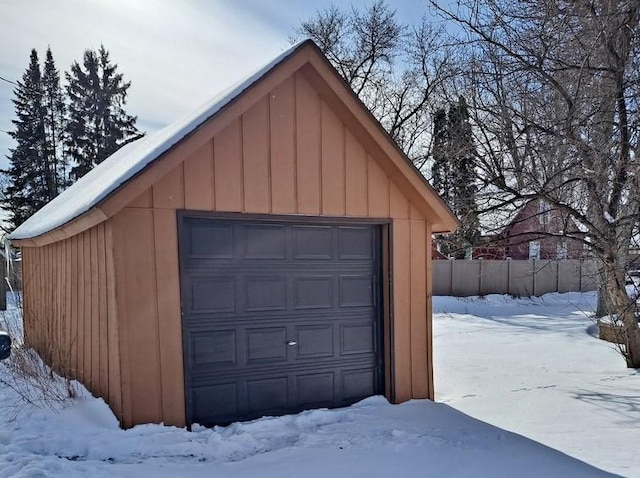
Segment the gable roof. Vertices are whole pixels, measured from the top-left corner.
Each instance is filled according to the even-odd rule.
[[[311,65],[313,73],[319,76],[327,94],[335,96],[343,109],[356,116],[359,121],[367,123],[365,130],[382,132],[386,140],[378,142],[385,154],[393,156],[397,176],[406,180],[413,195],[428,203],[427,209],[432,212],[433,232],[446,232],[454,230],[460,224],[449,208],[371,114],[330,64],[317,46],[310,40],[305,40],[285,51],[259,70],[242,81],[229,88],[193,112],[160,130],[126,145],[105,160],[37,212],[8,236],[11,241],[27,243],[32,239],[50,235],[49,240],[37,241],[44,244],[81,232],[113,215],[116,211],[105,212],[99,206],[112,197],[132,179],[147,170],[155,161],[164,156],[175,146],[210,120],[219,115],[278,68],[292,61],[294,57],[306,55],[300,62],[300,66]],[[83,226],[72,228],[73,232],[54,234],[77,220],[86,219]]]

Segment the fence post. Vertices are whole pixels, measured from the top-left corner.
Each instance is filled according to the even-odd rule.
[[[2,271],[0,283],[0,310],[5,311],[7,308],[6,298],[7,288],[7,279],[8,279],[6,258],[2,257],[1,261]]]
[[[454,286],[454,263],[455,259],[449,259],[448,262],[449,262],[450,276],[450,294],[455,297]]]
[[[579,264],[579,272],[578,276],[579,278],[578,287],[578,291],[581,292],[582,292],[582,285],[583,281],[582,279],[583,273],[583,269],[584,259],[581,258]]]

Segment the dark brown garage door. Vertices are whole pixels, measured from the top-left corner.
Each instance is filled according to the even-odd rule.
[[[383,375],[380,302],[380,226],[367,224],[303,223],[212,218],[184,213],[180,215],[180,252],[187,422],[208,425],[221,424],[263,416],[293,413],[309,408],[346,406],[368,396],[383,392]]]

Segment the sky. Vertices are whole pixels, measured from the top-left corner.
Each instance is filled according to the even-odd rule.
[[[331,0],[231,0],[0,0],[0,77],[14,82],[20,79],[28,65],[31,48],[36,48],[42,64],[48,45],[52,50],[55,62],[62,75],[74,61],[81,62],[84,51],[104,45],[126,80],[131,82],[126,108],[128,113],[138,117],[138,126],[142,131],[153,132],[188,113],[221,91],[259,68],[288,47],[300,21],[331,5]],[[0,79],[0,169],[8,166],[7,156],[13,143],[7,132],[13,130],[14,111],[12,101],[14,85]],[[409,23],[429,13],[425,0],[388,0],[402,22]],[[354,0],[349,3],[360,9],[371,4],[373,0]]]

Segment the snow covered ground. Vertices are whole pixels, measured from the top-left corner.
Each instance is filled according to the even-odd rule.
[[[290,477],[513,477],[570,477],[609,476],[605,471],[640,477],[640,468],[629,445],[640,443],[640,395],[634,386],[640,376],[625,369],[622,361],[609,346],[586,333],[591,321],[581,311],[593,306],[593,295],[563,294],[532,300],[514,300],[495,295],[484,299],[436,298],[434,349],[439,403],[416,400],[396,407],[375,396],[346,409],[309,411],[293,416],[261,419],[224,428],[187,430],[150,424],[123,431],[103,401],[84,395],[59,413],[18,403],[16,394],[8,387],[0,387],[0,477],[158,476]],[[582,461],[465,415],[465,413],[549,445]],[[0,364],[0,379],[5,371]]]
[[[434,299],[434,336],[436,399],[472,416],[535,440],[605,470],[629,477],[640,477],[640,462],[637,445],[640,441],[640,372],[624,368],[623,360],[611,344],[594,338],[597,331],[590,315],[595,308],[595,293],[550,294],[535,299],[513,299],[498,295],[472,299],[440,297]]]

